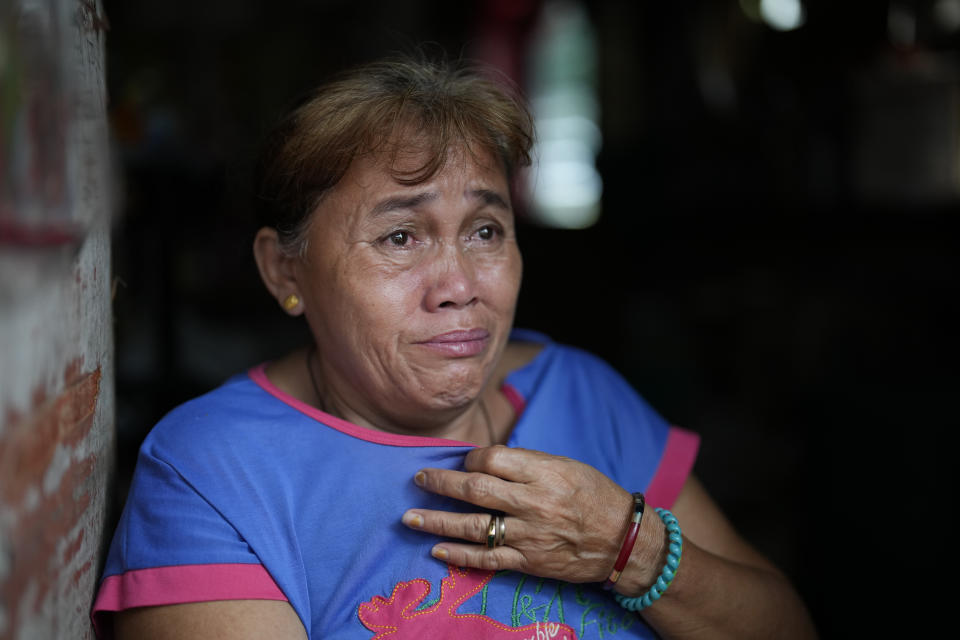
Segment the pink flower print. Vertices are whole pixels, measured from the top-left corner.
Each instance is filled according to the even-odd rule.
[[[424,579],[416,579],[396,584],[389,598],[374,596],[371,600],[360,605],[358,615],[363,625],[375,634],[370,640],[426,640],[434,638],[459,638],[465,640],[577,640],[574,630],[566,624],[539,622],[518,627],[510,627],[485,615],[473,614],[458,614],[457,609],[468,599],[479,592],[493,577],[493,571],[480,571],[448,565],[448,577],[441,579],[441,599],[429,608],[416,610],[430,591],[430,582]]]

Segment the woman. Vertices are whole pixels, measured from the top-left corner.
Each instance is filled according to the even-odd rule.
[[[509,187],[515,169],[527,163],[532,131],[529,115],[519,102],[476,73],[412,61],[386,61],[357,70],[322,88],[280,125],[262,161],[261,194],[265,223],[255,237],[254,254],[265,285],[287,314],[306,318],[314,344],[240,376],[171,412],[143,443],[130,496],[113,543],[94,613],[105,634],[113,621],[119,638],[375,638],[440,637],[490,638],[689,637],[777,637],[814,635],[803,606],[782,574],[737,535],[690,472],[698,443],[694,435],[668,426],[604,362],[533,333],[511,331],[521,272]]]

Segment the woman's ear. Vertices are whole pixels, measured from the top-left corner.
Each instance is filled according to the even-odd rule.
[[[266,287],[270,293],[287,313],[294,316],[299,315],[304,311],[295,271],[295,262],[297,258],[289,255],[282,250],[278,234],[275,228],[263,227],[256,234],[253,246],[254,257],[261,277]]]

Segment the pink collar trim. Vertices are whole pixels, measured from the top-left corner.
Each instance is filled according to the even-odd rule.
[[[308,405],[279,389],[268,379],[265,373],[266,363],[262,363],[251,368],[248,372],[249,377],[265,391],[292,408],[329,427],[355,438],[383,445],[405,447],[477,447],[472,443],[432,437],[403,435],[385,432],[359,426]]]

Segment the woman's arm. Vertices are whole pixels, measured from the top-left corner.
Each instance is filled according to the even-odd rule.
[[[477,543],[485,540],[490,516],[410,509],[402,520],[412,528],[475,543],[441,542],[434,547],[433,556],[456,565],[496,570],[510,569],[571,582],[602,582],[609,575],[632,514],[633,499],[630,494],[594,468],[574,460],[533,451],[496,446],[472,450],[465,458],[465,472],[424,468],[414,479],[423,489],[506,513],[506,545],[492,549]],[[750,547],[734,530],[695,478],[689,479],[673,508],[685,535],[681,565],[676,578],[662,598],[641,614],[664,638],[781,637],[810,638],[816,635],[806,610],[789,583],[775,567]],[[667,531],[652,508],[643,516],[639,538],[616,590],[632,598],[641,594],[655,581],[665,563]]]
[[[263,638],[282,640],[306,640],[307,635],[299,618],[288,602],[268,600],[229,600],[138,608],[117,612],[114,616],[115,640],[259,640]]]
[[[664,638],[816,638],[816,633],[804,605],[788,581],[776,567],[754,549],[736,532],[696,477],[690,476],[672,510],[683,530],[684,538],[681,566],[674,581],[656,604],[642,611],[644,618]],[[652,584],[664,564],[666,554],[662,547],[651,563],[649,549],[656,548],[665,535],[663,524],[652,509],[644,515],[640,541],[618,585],[618,590],[628,596],[639,596]]]

